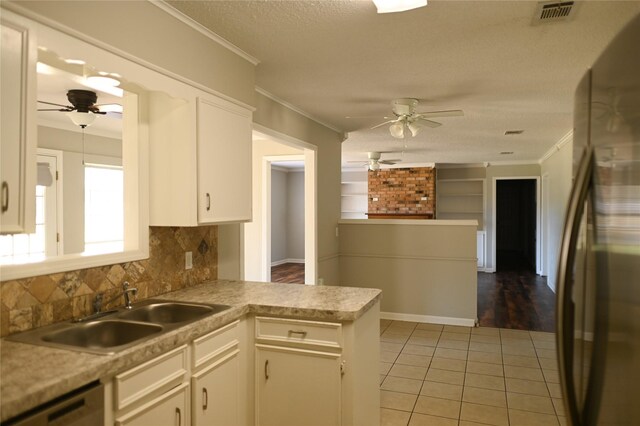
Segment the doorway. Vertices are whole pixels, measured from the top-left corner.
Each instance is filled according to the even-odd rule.
[[[302,156],[296,156],[297,160],[271,161],[271,168],[271,269],[270,282],[305,284],[305,232],[304,173],[304,160]]]
[[[496,181],[496,271],[524,270],[535,273],[538,260],[536,247],[537,239],[537,223],[536,180],[530,179],[505,179]]]

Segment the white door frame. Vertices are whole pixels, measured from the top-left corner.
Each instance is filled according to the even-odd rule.
[[[493,177],[492,182],[493,195],[492,206],[492,227],[491,234],[492,236],[491,247],[493,259],[493,269],[497,271],[496,242],[496,233],[497,213],[496,209],[497,195],[497,180],[536,180],[536,269],[536,273],[540,275],[541,273],[541,221],[541,202],[540,204],[541,193],[540,176],[518,176],[508,177],[502,176],[500,177]]]
[[[262,225],[262,248],[261,269],[264,281],[270,281],[271,271],[271,163],[275,161],[292,160],[304,160],[304,205],[305,229],[304,233],[305,243],[305,285],[315,285],[317,281],[317,147],[313,145],[254,123],[254,130],[267,136],[276,142],[303,150],[301,155],[268,156],[263,158],[262,215],[261,219]]]

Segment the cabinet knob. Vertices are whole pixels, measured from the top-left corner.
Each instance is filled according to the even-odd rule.
[[[205,410],[208,408],[208,392],[206,388],[203,388],[202,391],[202,398],[203,400],[202,409]]]
[[[1,209],[2,213],[6,212],[9,208],[9,186],[7,182],[3,180],[2,185],[2,198]]]
[[[206,209],[208,211],[212,210],[211,209],[211,198],[209,193],[206,193],[206,202],[207,200]]]

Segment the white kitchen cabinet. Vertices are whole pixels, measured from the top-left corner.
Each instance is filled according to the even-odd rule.
[[[116,419],[115,426],[183,426],[189,425],[189,384],[185,383],[125,415]]]
[[[252,111],[227,100],[191,89],[184,92],[184,98],[171,96],[162,92],[154,92],[149,95],[150,181],[150,225],[155,226],[194,226],[221,223],[244,222],[251,220],[251,187]]]
[[[342,425],[342,349],[343,345],[342,324],[337,323],[301,320],[282,318],[256,317],[255,323],[256,344],[255,349],[256,395],[256,424],[260,426],[279,425]]]
[[[222,99],[208,98],[198,98],[198,115],[197,153],[198,161],[198,223],[213,223],[251,221],[251,206],[252,181],[251,166],[252,136],[250,112]]]
[[[341,357],[339,353],[333,353],[258,344],[256,348],[257,397],[256,416],[256,424],[260,426],[337,425],[341,425]]]
[[[194,373],[191,380],[192,392],[192,417],[194,426],[228,426],[239,425],[243,423],[241,398],[244,398],[245,392],[241,392],[241,382],[240,331],[239,320],[195,340],[193,344]]]
[[[1,181],[0,204],[0,233],[7,234],[35,232],[35,202],[37,127],[36,118],[37,101],[36,96],[36,74],[37,48],[35,31],[26,20],[3,9],[0,21],[2,41],[0,45],[1,54],[0,59],[0,134],[1,160],[0,175]]]

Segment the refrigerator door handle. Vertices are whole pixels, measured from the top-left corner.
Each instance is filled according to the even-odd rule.
[[[581,219],[584,212],[584,207],[591,184],[591,178],[593,167],[593,150],[589,146],[584,153],[576,175],[567,211],[564,228],[557,276],[558,278],[556,313],[556,340],[558,351],[559,375],[566,408],[570,425],[581,425],[577,399],[572,374],[574,326],[572,305],[573,271],[575,260],[577,242]]]

